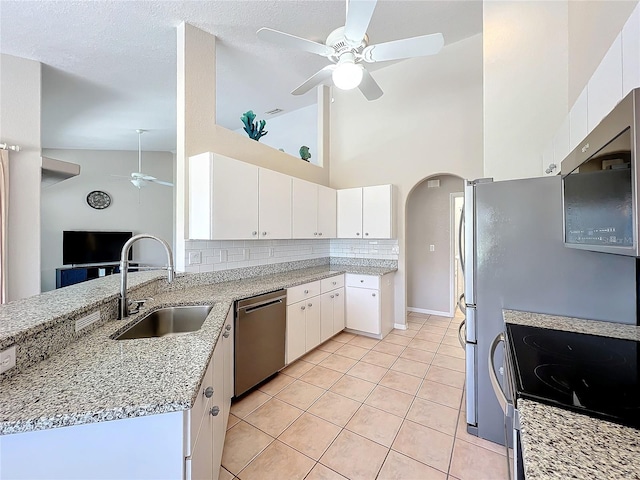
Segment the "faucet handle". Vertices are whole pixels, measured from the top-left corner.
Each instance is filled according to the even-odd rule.
[[[153,300],[152,296],[148,298],[133,300],[129,301],[129,314],[133,314],[138,313],[147,301],[153,301]]]

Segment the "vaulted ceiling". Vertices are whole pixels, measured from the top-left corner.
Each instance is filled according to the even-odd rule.
[[[346,2],[339,0],[258,0],[188,1],[142,0],[46,1],[0,0],[0,52],[42,62],[42,148],[75,148],[110,150],[137,150],[136,128],[148,129],[142,143],[145,150],[174,150],[176,142],[176,26],[184,21],[217,36],[217,120],[222,126],[232,129],[241,127],[239,119],[242,112],[252,109],[262,118],[267,110],[281,108],[286,112],[314,103],[316,99],[313,91],[297,98],[288,93],[326,64],[327,59],[308,53],[288,50],[260,41],[255,34],[259,27],[266,26],[323,43],[332,30],[344,24]],[[371,44],[442,31],[446,45],[482,32],[482,1],[379,0],[368,31]],[[371,69],[384,68],[385,64],[374,64]],[[356,89],[350,94],[361,95]]]

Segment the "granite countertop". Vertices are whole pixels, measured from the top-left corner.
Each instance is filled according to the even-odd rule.
[[[397,269],[391,268],[325,265],[264,276],[207,285],[198,285],[198,275],[186,275],[179,278],[163,292],[159,292],[140,314],[121,320],[110,321],[55,354],[18,375],[0,381],[0,435],[183,410],[190,409],[196,398],[199,386],[233,301],[271,291],[286,288],[346,272],[374,275],[383,275]],[[177,336],[117,341],[109,337],[133,323],[145,313],[164,306],[214,303],[214,307],[199,331]],[[47,305],[43,303],[44,315],[49,315]],[[49,304],[55,303],[55,295],[50,295]],[[68,301],[65,293],[61,301]]]
[[[526,480],[559,479],[607,479],[640,479],[640,430],[526,399],[518,399],[517,406],[519,417]],[[509,310],[503,310],[505,323],[510,323],[634,340],[640,340],[640,327],[620,324]]]

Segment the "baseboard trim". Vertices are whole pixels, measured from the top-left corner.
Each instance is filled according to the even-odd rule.
[[[394,329],[402,330],[406,330],[407,329],[407,325],[405,324],[394,323]]]
[[[436,311],[434,310],[424,309],[413,307],[409,307],[408,306],[407,311],[412,312],[433,315],[448,317],[453,317],[453,314],[450,312]]]

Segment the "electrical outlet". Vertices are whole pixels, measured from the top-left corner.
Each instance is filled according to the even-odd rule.
[[[268,256],[269,258],[273,257],[274,253],[274,249],[271,247],[269,247],[268,252]]]
[[[3,373],[7,371],[16,366],[16,349],[15,345],[1,352],[0,353],[0,373]]]
[[[435,250],[435,245],[429,245],[429,250],[430,252],[434,252]]]
[[[201,264],[201,252],[199,251],[191,251],[193,252],[189,252],[189,265],[200,264]]]

